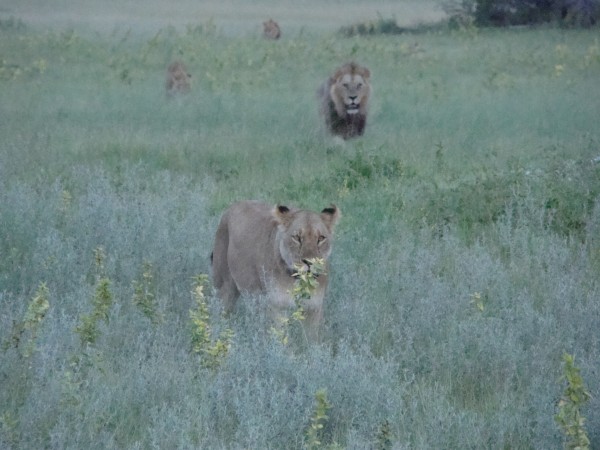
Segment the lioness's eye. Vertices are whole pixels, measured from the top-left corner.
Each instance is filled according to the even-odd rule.
[[[347,89],[349,88],[349,84],[347,83],[343,83],[343,87]]]
[[[357,88],[357,89],[361,89],[362,87],[362,83],[358,83]]]
[[[318,244],[320,244],[326,240],[326,237],[321,235],[321,236],[318,237]]]
[[[296,234],[292,236],[292,240],[298,244],[302,243],[301,242],[301,236],[298,234]]]

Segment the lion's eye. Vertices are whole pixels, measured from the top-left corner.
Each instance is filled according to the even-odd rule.
[[[347,89],[349,89],[349,84],[347,83],[343,83],[343,87]]]
[[[363,83],[358,83],[357,85],[357,89],[361,89],[363,85],[361,84]]]
[[[301,244],[302,240],[301,236],[298,234],[296,234],[292,236],[292,239],[295,243],[300,244]]]
[[[321,234],[318,238],[318,244],[319,244],[323,243],[326,239],[326,237],[322,235]]]

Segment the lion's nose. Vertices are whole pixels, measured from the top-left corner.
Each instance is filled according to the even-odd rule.
[[[354,103],[357,98],[357,96],[349,96],[349,99]]]

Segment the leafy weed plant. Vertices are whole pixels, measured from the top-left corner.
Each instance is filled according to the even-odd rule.
[[[132,299],[133,304],[138,307],[143,314],[155,325],[159,324],[163,319],[159,311],[157,306],[154,292],[156,288],[153,279],[152,264],[148,262],[144,262],[141,280],[134,280],[133,284],[134,292]]]
[[[217,369],[222,364],[228,353],[231,347],[234,335],[233,331],[228,328],[224,329],[216,340],[212,337],[212,329],[210,323],[210,316],[204,292],[208,279],[206,275],[202,274],[195,277],[193,285],[192,295],[197,307],[189,312],[192,325],[192,352],[201,356],[203,368]]]
[[[567,381],[567,386],[558,403],[558,412],[555,417],[557,423],[565,435],[565,439],[564,448],[584,450],[590,449],[590,442],[585,427],[585,417],[581,414],[581,409],[590,398],[590,394],[586,389],[583,378],[581,377],[579,368],[575,366],[573,355],[566,353],[563,356],[564,367],[563,368],[563,378]]]
[[[321,258],[312,258],[307,261],[308,265],[303,264],[295,265],[295,271],[292,275],[295,279],[291,294],[294,300],[296,306],[289,317],[282,318],[281,322],[270,328],[270,332],[284,345],[289,344],[290,330],[291,324],[302,324],[305,319],[305,315],[304,308],[302,304],[304,300],[310,299],[319,284],[318,280],[318,276],[325,274],[325,261]]]
[[[306,447],[308,450],[329,449],[329,450],[340,449],[341,447],[334,443],[330,444],[326,444],[323,442],[324,429],[327,423],[328,417],[327,413],[331,406],[327,399],[327,393],[325,389],[320,389],[314,394],[315,402],[314,411],[310,418],[310,424],[306,431]]]
[[[41,283],[38,288],[34,296],[29,303],[23,320],[15,324],[10,339],[3,343],[2,348],[5,352],[9,347],[18,348],[23,358],[29,358],[35,350],[35,341],[40,327],[47,312],[50,307],[49,298],[50,293],[48,288],[45,283]]]
[[[22,321],[14,324],[12,333],[9,339],[2,344],[2,350],[6,353],[10,348],[14,348],[18,353],[18,362],[8,376],[18,378],[14,380],[4,379],[5,386],[12,386],[16,388],[12,396],[12,401],[2,405],[0,409],[0,442],[11,447],[17,446],[20,440],[20,423],[18,410],[31,388],[31,384],[35,382],[33,373],[31,359],[36,349],[36,341],[39,330],[50,307],[49,299],[50,293],[46,284],[41,283],[29,303]]]
[[[104,275],[104,262],[106,257],[103,248],[99,247],[94,252],[96,266],[99,274],[96,282],[94,295],[92,299],[92,313],[82,316],[80,325],[76,327],[75,331],[79,334],[82,346],[84,346],[95,343],[101,333],[98,327],[98,321],[104,321],[108,326],[109,320],[109,313],[113,303],[113,295],[110,289],[111,283],[110,279]]]

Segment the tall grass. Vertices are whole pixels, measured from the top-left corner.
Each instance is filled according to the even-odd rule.
[[[510,31],[432,31],[428,33],[344,38],[332,32],[287,36],[275,44],[252,36],[229,37],[208,26],[164,29],[150,37],[123,32],[92,38],[64,29],[37,31],[25,26],[0,27],[0,193],[0,342],[6,343],[0,355],[0,446],[8,448],[303,448],[315,413],[315,394],[327,392],[326,419],[319,419],[318,441],[348,448],[452,448],[558,448],[564,440],[554,419],[561,392],[561,358],[565,352],[574,355],[591,399],[582,409],[592,449],[600,444],[600,334],[600,239],[600,166],[593,162],[600,154],[599,43],[591,31],[543,29]],[[213,290],[206,289],[206,310],[214,336],[231,328],[234,338],[217,368],[204,368],[192,351],[193,282],[198,273],[207,273],[214,231],[222,209],[234,200],[252,198],[318,209],[335,202],[343,212],[333,251],[322,344],[297,349],[284,346],[269,333],[260,297],[244,297],[236,315],[224,320]],[[371,67],[375,95],[365,137],[339,145],[324,134],[317,113],[315,90],[333,68],[351,58]],[[98,321],[95,341],[82,345],[76,329],[92,309],[98,275],[93,253],[104,249],[103,275],[113,296],[109,322]],[[11,340],[40,284],[45,283],[50,308],[36,327],[35,347],[26,359]],[[169,102],[164,93],[164,69],[173,57],[183,58],[193,75],[192,93]],[[140,286],[151,290],[154,322],[139,311]]]

